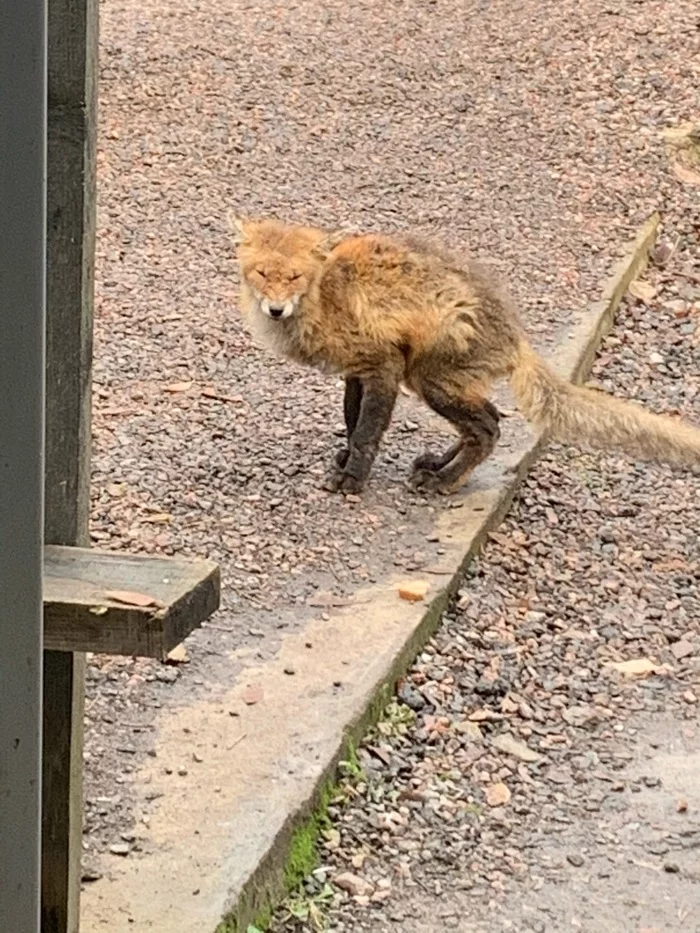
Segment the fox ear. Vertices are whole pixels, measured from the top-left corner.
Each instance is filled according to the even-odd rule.
[[[248,221],[242,217],[230,212],[228,216],[229,222],[233,231],[234,241],[237,245],[244,243],[248,238]]]

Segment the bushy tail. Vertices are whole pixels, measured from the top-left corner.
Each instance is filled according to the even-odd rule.
[[[700,465],[700,430],[683,421],[650,413],[634,403],[623,401],[598,391],[574,385],[559,377],[534,350],[530,345],[522,341],[510,381],[521,411],[527,419],[546,432],[551,439],[576,446],[587,445],[602,448],[619,448],[639,459],[682,465]]]

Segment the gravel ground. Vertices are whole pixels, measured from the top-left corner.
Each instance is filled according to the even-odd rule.
[[[346,931],[429,933],[450,929],[469,931],[601,931],[623,933],[700,930],[700,476],[552,447],[526,481],[511,513],[472,568],[434,638],[414,664],[382,722],[358,750],[358,766],[348,767],[325,836],[322,866],[276,917],[275,932],[331,928]],[[598,384],[621,395],[635,395],[656,411],[680,413],[700,424],[700,226],[681,213],[667,217],[667,233],[681,234],[682,244],[665,270],[651,270],[646,295],[649,305],[629,299],[593,371]],[[638,677],[609,666],[628,662]]]
[[[450,504],[411,495],[402,484],[413,455],[446,432],[438,420],[404,400],[369,489],[359,504],[328,495],[319,489],[340,422],[341,388],[332,381],[272,359],[252,346],[235,311],[236,278],[226,212],[269,213],[320,223],[347,223],[432,234],[494,261],[520,302],[533,337],[545,349],[561,337],[625,242],[652,208],[670,202],[678,187],[658,131],[694,116],[699,83],[697,13],[693,2],[467,2],[452,0],[341,4],[316,0],[286,4],[103,0],[98,170],[99,190],[92,535],[97,546],[153,553],[205,554],[221,562],[225,583],[221,613],[187,642],[191,663],[177,668],[128,659],[90,658],[87,717],[85,856],[118,843],[131,831],[129,782],[150,745],[155,710],[232,684],[240,668],[231,651],[247,644],[262,658],[274,652],[280,634],[310,615],[325,598],[340,598],[398,566],[410,571],[435,558],[440,545],[425,542],[436,512]]]

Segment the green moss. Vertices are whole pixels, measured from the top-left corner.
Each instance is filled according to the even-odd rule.
[[[253,923],[249,923],[246,927],[240,925],[238,917],[231,916],[222,921],[216,928],[215,933],[248,933],[265,933],[269,928],[272,919],[273,913],[272,907],[269,905],[261,910],[255,918]]]
[[[273,913],[271,905],[269,906],[262,911],[253,924],[249,924],[245,933],[265,933],[269,928],[272,918]]]
[[[292,838],[289,854],[284,872],[284,884],[287,891],[295,890],[303,881],[319,864],[318,841],[321,833],[320,822],[320,817],[313,816],[308,822],[296,830]]]
[[[215,933],[238,933],[238,926],[237,922],[233,919],[225,919],[216,927]]]

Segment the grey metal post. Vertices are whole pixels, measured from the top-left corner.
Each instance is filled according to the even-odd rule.
[[[0,0],[0,302],[0,931],[34,933],[39,930],[41,776],[42,576],[44,429],[46,121],[46,0]]]

